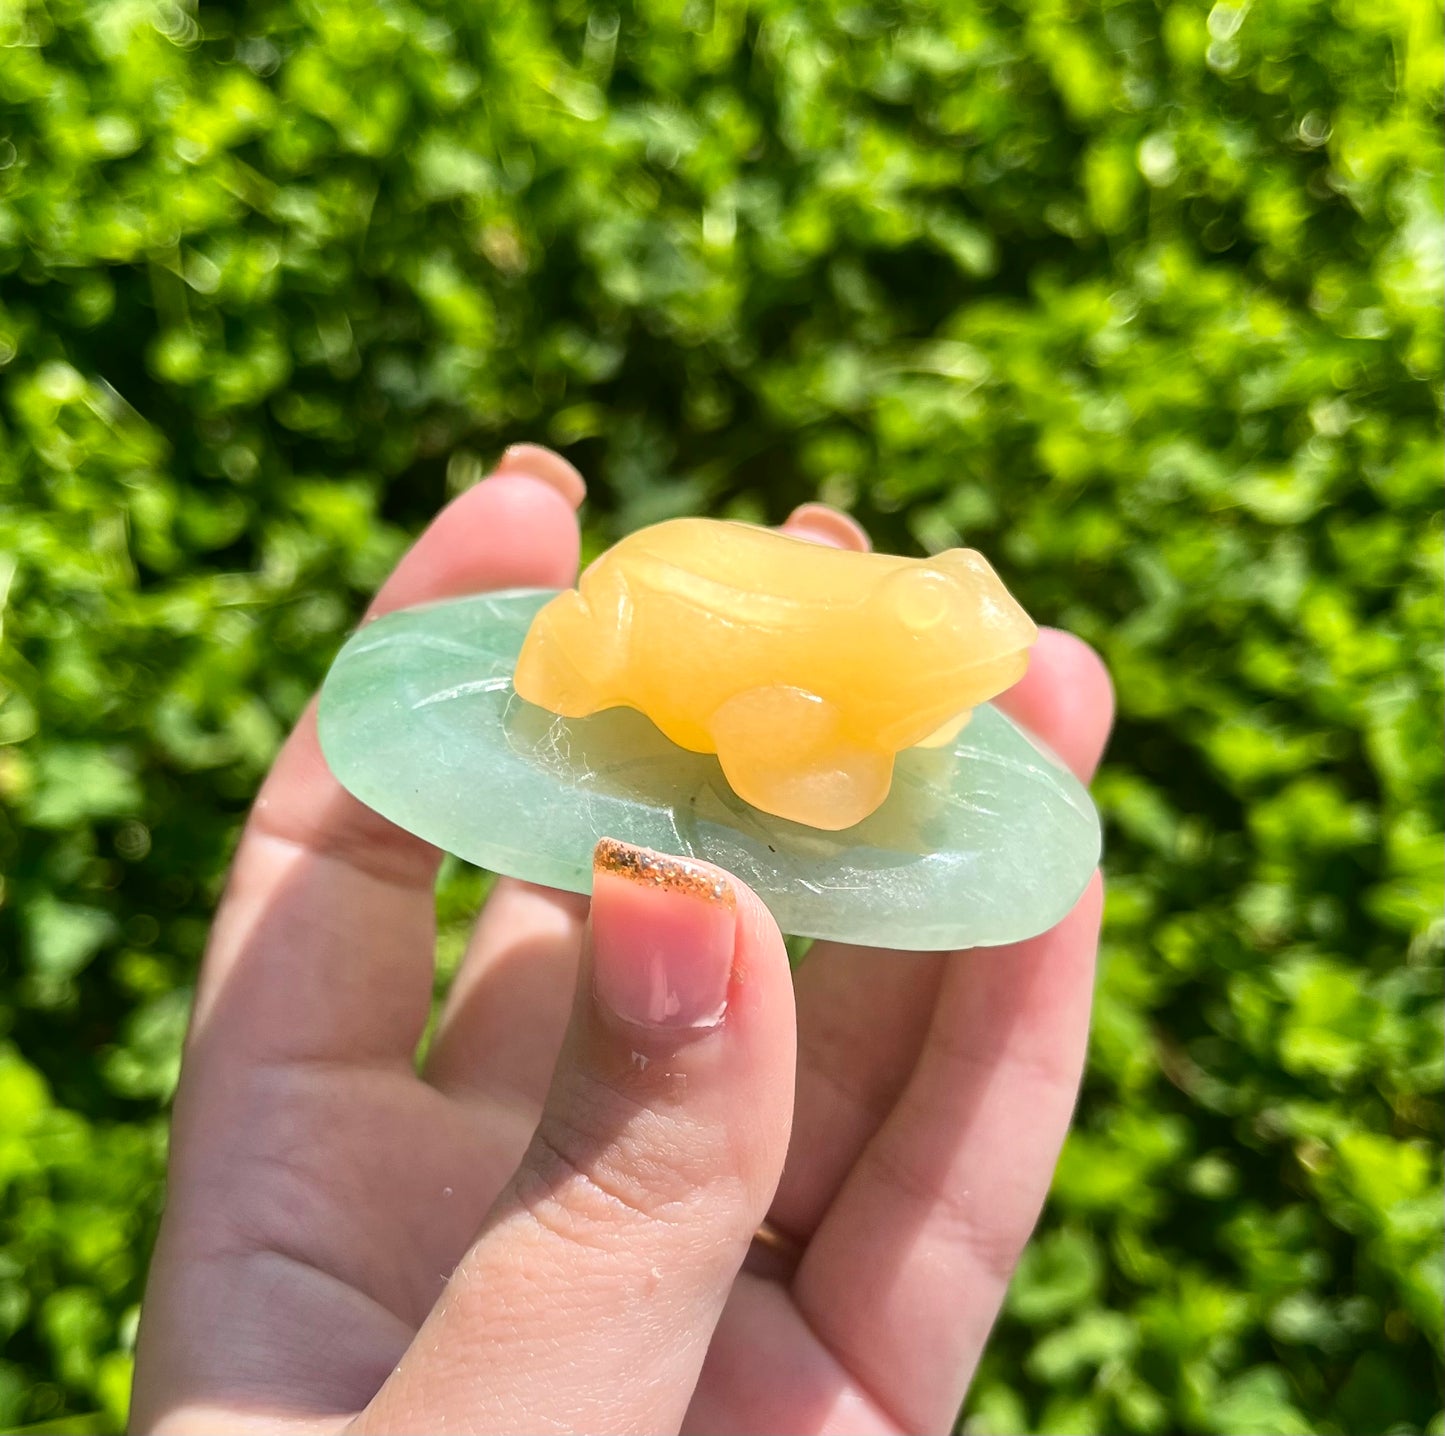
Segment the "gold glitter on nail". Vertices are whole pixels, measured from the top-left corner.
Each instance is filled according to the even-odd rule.
[[[594,872],[609,872],[634,881],[733,907],[737,904],[731,886],[699,865],[677,858],[654,853],[610,838],[602,838],[594,849]]]

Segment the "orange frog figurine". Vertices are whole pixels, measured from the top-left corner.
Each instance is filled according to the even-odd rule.
[[[834,549],[749,524],[707,519],[677,519],[638,531],[609,550],[583,572],[578,589],[562,593],[539,610],[515,667],[514,686],[521,698],[570,719],[620,705],[639,709],[676,745],[716,756],[733,791],[756,808],[821,830],[847,829],[878,808],[889,793],[895,754],[911,746],[948,743],[960,732],[974,707],[1012,685],[1023,675],[1038,630],[979,553],[958,548],[924,559]]]

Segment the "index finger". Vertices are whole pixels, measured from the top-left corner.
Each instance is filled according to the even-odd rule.
[[[320,751],[313,702],[279,754],[246,825],[199,980],[193,1035],[219,1039],[223,1021],[226,1051],[283,1060],[294,1057],[360,1060],[391,1058],[409,1063],[428,1010],[431,986],[432,888],[440,853],[368,809],[338,785]],[[453,501],[418,539],[376,598],[368,615],[448,596],[514,586],[566,586],[575,576],[579,539],[572,498],[547,476],[507,469],[502,470]]]

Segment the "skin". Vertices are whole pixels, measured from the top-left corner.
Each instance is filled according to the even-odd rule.
[[[918,955],[818,943],[792,981],[780,935],[757,897],[727,874],[704,869],[726,901],[710,907],[611,872],[599,877],[591,925],[585,900],[504,880],[480,917],[421,1075],[413,1062],[432,990],[436,852],[358,805],[329,776],[309,711],[285,746],[249,817],[203,966],[175,1111],[169,1195],[141,1321],[132,1425],[137,1432],[530,1431],[945,1431],[953,1421],[1019,1255],[1036,1221],[1072,1111],[1085,1053],[1101,895],[1098,879],[1057,929],[1010,949]],[[575,582],[582,478],[558,457],[525,445],[437,517],[378,595],[370,613],[489,588]],[[1076,638],[1045,629],[1026,678],[999,701],[1087,779],[1100,759],[1112,716],[1111,690],[1100,660]],[[725,1019],[692,1028],[623,1021],[599,994],[639,990],[640,953],[685,981],[704,982],[722,932]],[[867,536],[842,515],[808,504],[785,527],[819,542],[862,547]],[[764,1217],[801,1255],[749,1246]]]

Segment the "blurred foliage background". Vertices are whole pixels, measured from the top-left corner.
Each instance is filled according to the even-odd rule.
[[[1119,685],[1120,725],[1097,791],[1109,825],[1109,918],[1089,1078],[1052,1201],[962,1419],[969,1432],[1441,1433],[1441,14],[1436,0],[358,0],[0,0],[0,1425],[118,1428],[190,985],[236,827],[276,744],[408,534],[514,439],[555,443],[589,476],[589,543],[683,510],[775,519],[812,496],[851,508],[889,548],[983,547],[1039,619],[1072,627],[1103,649]],[[442,885],[445,973],[484,880],[453,867]]]

